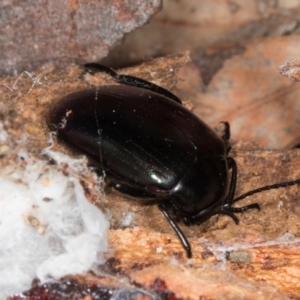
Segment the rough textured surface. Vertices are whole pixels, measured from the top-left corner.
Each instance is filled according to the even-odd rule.
[[[98,176],[88,167],[86,158],[73,159],[56,151],[52,152],[49,147],[45,149],[36,156],[27,151],[28,142],[27,137],[31,135],[31,127],[22,116],[11,110],[0,114],[0,249],[1,256],[0,263],[0,296],[1,300],[14,293],[18,293],[30,288],[32,282],[36,277],[44,283],[50,277],[58,279],[66,275],[86,272],[104,261],[103,253],[108,251],[108,244],[107,240],[109,225],[107,217],[92,203],[101,202],[101,183]]]
[[[105,60],[106,63],[113,66],[127,66],[134,63],[143,61],[148,58],[177,53],[188,50],[190,51],[193,57],[198,57],[202,53],[203,47],[217,43],[228,41],[242,41],[248,38],[259,37],[287,35],[294,33],[299,33],[300,7],[300,0],[271,1],[265,0],[213,0],[209,1],[187,0],[165,0],[163,10],[154,17],[150,23],[138,29],[126,36],[124,43],[111,51],[109,55]]]
[[[176,266],[167,263],[163,265],[147,268],[141,271],[134,272],[132,276],[137,282],[149,287],[153,286],[157,278],[162,278],[167,288],[174,292],[175,296],[180,299],[213,299],[211,300],[224,299],[228,300],[243,299],[247,300],[254,299],[285,299],[274,288],[266,283],[261,287],[247,278],[240,276],[238,277],[220,270],[200,269],[193,269],[180,266]]]
[[[0,44],[1,52],[0,63],[1,67],[0,74],[9,74],[26,70],[30,71],[49,61],[54,63],[62,68],[71,63],[79,63],[99,60],[105,56],[111,48],[120,43],[125,34],[147,22],[151,16],[159,11],[161,6],[161,0],[116,0],[112,1],[102,0],[93,0],[89,1],[77,0],[61,1],[57,0],[51,1],[38,1],[6,0],[0,2]]]
[[[237,226],[228,216],[215,216],[202,225],[189,227],[179,224],[190,240],[194,255],[192,260],[187,260],[184,250],[167,222],[155,206],[141,206],[138,202],[114,192],[107,195],[101,206],[109,209],[112,214],[112,226],[109,239],[111,250],[107,255],[107,263],[99,268],[99,280],[104,277],[115,277],[119,279],[113,289],[122,285],[124,278],[134,279],[135,283],[147,291],[160,288],[169,291],[169,295],[182,299],[193,298],[197,295],[211,299],[228,299],[228,295],[243,295],[245,299],[253,299],[257,293],[263,299],[283,299],[288,296],[297,298],[300,293],[298,282],[300,266],[299,247],[300,228],[299,207],[299,185],[256,194],[241,201],[236,206],[259,202],[262,211],[249,211],[239,215],[241,225]],[[1,111],[14,109],[22,120],[18,124],[27,123],[27,150],[37,154],[48,144],[49,132],[45,119],[48,108],[66,94],[96,84],[113,84],[111,78],[100,74],[96,76],[82,76],[82,69],[73,65],[64,71],[56,71],[50,64],[32,73],[24,73],[18,77],[3,78],[0,82],[0,90],[2,97]],[[257,146],[234,141],[232,155],[237,161],[239,173],[238,178],[237,195],[261,186],[300,177],[300,150],[278,151],[266,151]],[[120,72],[142,77],[161,85],[173,91],[178,80],[176,74],[180,67],[187,63],[189,56],[179,55],[172,57],[155,60],[135,68],[124,70]],[[52,148],[73,155],[78,155],[62,143],[58,142]],[[200,289],[203,284],[208,288]],[[130,218],[123,222],[128,214]]]
[[[299,83],[288,79],[282,76],[278,68],[286,62],[290,62],[299,55],[300,40],[298,34],[284,37],[261,38],[233,43],[227,43],[211,46],[205,49],[201,55],[193,59],[193,63],[188,64],[181,70],[179,86],[181,98],[189,98],[195,106],[194,112],[210,124],[215,124],[222,120],[228,121],[231,125],[232,136],[239,140],[250,140],[258,143],[266,149],[287,149],[297,146],[300,141],[300,125],[299,121],[300,105],[298,100],[300,96],[300,87]]]

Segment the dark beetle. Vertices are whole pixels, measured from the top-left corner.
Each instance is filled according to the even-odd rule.
[[[187,225],[194,224],[199,224],[216,214],[224,214],[230,216],[238,225],[238,219],[234,213],[260,207],[257,203],[237,208],[232,207],[233,203],[247,196],[263,190],[299,183],[295,181],[264,187],[250,192],[234,199],[237,173],[237,168],[234,159],[227,156],[229,151],[229,127],[226,122],[227,129],[224,138],[220,137],[207,125],[200,119],[181,105],[181,101],[174,95],[165,89],[136,77],[122,75],[118,75],[110,69],[98,64],[86,64],[86,70],[92,73],[96,71],[106,72],[118,82],[125,85],[103,86],[84,90],[68,95],[56,103],[49,113],[48,120],[50,127],[56,129],[59,137],[76,147],[89,156],[105,176],[107,185],[123,193],[140,198],[155,198],[159,208],[174,229],[185,249],[188,257],[192,256],[190,244],[172,217],[175,216]],[[231,169],[231,179],[227,170]]]

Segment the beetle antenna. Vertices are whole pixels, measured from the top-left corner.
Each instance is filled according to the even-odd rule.
[[[84,65],[85,71],[93,75],[97,73],[98,72],[102,72],[107,74],[111,76],[116,82],[145,89],[148,90],[153,91],[157,93],[167,97],[180,104],[182,104],[181,100],[176,96],[172,93],[166,89],[153,83],[134,76],[118,74],[116,72],[109,68],[98,63],[88,63]]]
[[[295,180],[269,185],[255,189],[246,193],[245,193],[234,199],[232,203],[234,203],[240,200],[257,193],[268,190],[291,186],[293,185],[300,184],[300,179],[296,179],[298,180]]]
[[[102,72],[107,74],[114,78],[118,77],[118,74],[112,70],[112,69],[97,63],[88,63],[84,65],[85,71],[93,75],[97,73]]]

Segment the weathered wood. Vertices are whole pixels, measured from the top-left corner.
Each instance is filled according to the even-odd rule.
[[[99,203],[99,207],[109,209],[112,214],[112,227],[109,240],[111,252],[107,254],[108,261],[106,269],[123,274],[149,289],[159,277],[177,297],[192,298],[197,295],[213,299],[230,299],[229,294],[234,299],[235,295],[243,295],[245,299],[251,299],[258,293],[262,299],[284,299],[285,295],[297,298],[299,294],[300,255],[299,251],[300,223],[299,186],[295,186],[268,191],[248,197],[235,205],[241,206],[256,202],[260,205],[261,211],[248,211],[239,215],[241,224],[237,226],[228,216],[215,216],[202,225],[189,227],[179,224],[190,240],[193,250],[193,259],[188,261],[181,245],[174,233],[155,205],[142,207],[138,202],[114,192],[107,194],[105,200]],[[49,131],[45,119],[49,107],[56,101],[68,93],[88,87],[92,84],[114,84],[111,78],[100,74],[94,77],[89,75],[82,76],[82,70],[77,66],[70,67],[63,71],[57,71],[49,65],[30,74],[26,73],[18,77],[2,78],[0,82],[0,91],[2,96],[1,109],[4,113],[12,109],[16,114],[13,119],[17,121],[16,126],[9,131],[17,137],[27,135],[24,145],[29,152],[38,156],[43,148],[47,146]],[[237,160],[238,171],[237,195],[264,185],[300,178],[300,150],[266,151],[250,143],[239,142],[233,142],[232,156]],[[176,72],[189,59],[185,54],[156,60],[135,68],[121,72],[145,78],[170,89],[174,87],[177,81]],[[73,156],[77,154],[62,143],[57,142],[53,148]],[[10,153],[5,152],[0,161],[2,165],[13,164],[14,160],[9,158]],[[122,222],[127,215],[133,219],[125,226]],[[92,193],[92,184],[86,192]],[[177,266],[170,265],[170,261],[176,262]]]

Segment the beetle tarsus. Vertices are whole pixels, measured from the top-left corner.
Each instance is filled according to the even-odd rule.
[[[260,207],[258,203],[254,203],[246,206],[240,207],[230,207],[230,211],[233,212],[242,212],[252,209],[256,209],[260,211]]]
[[[239,220],[237,216],[235,215],[231,209],[232,208],[225,208],[227,209],[221,208],[221,210],[216,211],[211,214],[211,216],[221,214],[226,215],[232,218],[233,220],[236,224],[237,225],[239,225]]]
[[[168,211],[168,205],[165,203],[163,202],[158,204],[158,207],[160,210],[164,215],[170,224],[177,235],[183,246],[186,251],[187,255],[188,258],[192,258],[192,253],[190,244],[187,239],[186,237],[177,224],[170,215]]]

